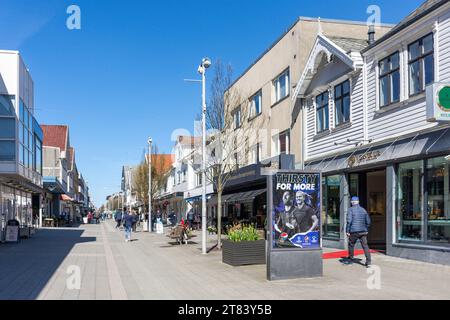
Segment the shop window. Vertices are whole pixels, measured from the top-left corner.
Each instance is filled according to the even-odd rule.
[[[399,241],[406,240],[412,240],[419,241],[423,239],[422,228],[423,206],[423,189],[422,185],[423,175],[423,161],[417,161],[413,162],[401,164],[400,163],[398,172],[397,217],[397,235]]]
[[[324,237],[329,238],[336,239],[340,239],[340,209],[341,203],[340,199],[341,183],[341,177],[338,175],[335,176],[325,177],[323,183],[324,186],[323,191],[323,210],[322,215],[323,229]]]
[[[450,182],[449,175],[450,162],[443,158],[428,159],[426,176],[427,184],[426,192],[428,199],[427,198],[428,218],[428,240],[434,243],[443,243],[450,244],[450,190],[449,186]]]

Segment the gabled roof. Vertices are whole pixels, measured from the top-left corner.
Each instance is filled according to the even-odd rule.
[[[64,125],[40,125],[43,131],[44,137],[43,145],[45,146],[58,148],[62,151],[68,151],[66,150],[69,146],[69,130],[68,126]]]
[[[320,64],[322,58],[325,54],[328,62],[331,62],[332,57],[336,57],[350,68],[354,70],[362,67],[362,57],[360,51],[368,44],[366,40],[341,37],[327,37],[322,34],[318,34],[317,38],[304,69],[300,79],[295,90],[292,100],[295,101],[298,97],[303,95],[308,88]]]
[[[364,52],[374,47],[383,42],[402,30],[406,28],[418,20],[450,1],[450,0],[427,0],[404,19],[391,30],[382,37],[369,46],[363,50]]]
[[[328,38],[347,53],[349,53],[353,51],[359,52],[368,46],[368,41],[365,39],[359,39],[343,37],[328,37]]]

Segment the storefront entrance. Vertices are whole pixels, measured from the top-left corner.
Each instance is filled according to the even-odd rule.
[[[387,222],[386,209],[386,169],[366,172],[350,174],[350,192],[352,197],[356,195],[360,197],[361,205],[366,209],[370,216],[372,221],[372,225],[369,236],[369,243],[371,248],[379,250],[386,250],[386,236],[387,230],[386,226]]]

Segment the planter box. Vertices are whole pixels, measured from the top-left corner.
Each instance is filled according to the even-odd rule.
[[[224,240],[222,250],[223,262],[232,266],[257,265],[262,264],[266,264],[266,241],[262,240],[245,242],[233,242],[228,240]]]

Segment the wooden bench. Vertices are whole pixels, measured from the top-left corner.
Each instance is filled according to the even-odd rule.
[[[172,229],[168,237],[174,240],[176,240],[177,244],[178,244],[182,245],[183,243],[187,245],[190,238],[191,238],[188,234],[187,230],[182,226],[181,225]]]

